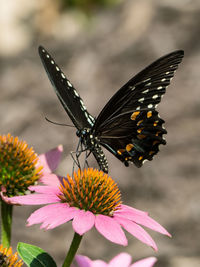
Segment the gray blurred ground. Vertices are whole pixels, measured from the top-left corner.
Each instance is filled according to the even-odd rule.
[[[53,125],[45,121],[45,116],[56,122],[71,123],[57,99],[41,64],[37,51],[38,44],[42,44],[49,50],[81,95],[92,115],[97,116],[107,101],[126,81],[152,61],[167,53],[177,49],[185,49],[185,57],[158,109],[162,118],[166,120],[167,136],[167,146],[161,147],[161,151],[152,161],[145,164],[140,170],[133,166],[126,168],[109,153],[105,152],[109,160],[110,174],[118,183],[121,190],[124,203],[149,212],[152,217],[160,222],[173,236],[172,240],[152,231],[148,232],[154,237],[159,249],[157,253],[128,234],[129,246],[124,248],[109,242],[94,230],[86,234],[78,252],[94,259],[100,258],[107,261],[122,250],[131,254],[134,260],[152,255],[157,256],[159,260],[156,266],[171,267],[200,266],[200,182],[199,178],[200,128],[199,118],[200,114],[200,90],[199,86],[200,68],[200,2],[187,0],[139,1],[125,1],[118,6],[105,10],[101,10],[88,22],[82,14],[69,12],[60,14],[54,1],[47,0],[37,4],[33,1],[28,2],[16,0],[18,4],[8,1],[1,6],[0,85],[0,134],[10,133],[26,140],[40,154],[60,144],[64,144],[64,157],[57,173],[64,174],[71,171],[72,161],[68,153],[75,149],[78,140],[75,134],[75,129]],[[37,227],[25,228],[25,220],[35,208],[27,207],[17,207],[14,212],[15,220],[13,227],[13,246],[15,247],[18,241],[28,242],[39,246],[51,253],[60,265],[72,239],[71,222],[53,230],[45,232]],[[10,15],[14,21],[10,22],[5,12]],[[96,166],[95,160],[91,159],[91,165]],[[17,18],[15,22],[13,13]]]

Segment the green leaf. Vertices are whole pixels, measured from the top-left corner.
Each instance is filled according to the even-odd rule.
[[[17,248],[18,253],[22,259],[27,265],[27,266],[34,267],[55,267],[57,266],[55,262],[51,256],[46,252],[42,249],[36,246],[20,242],[19,241]]]

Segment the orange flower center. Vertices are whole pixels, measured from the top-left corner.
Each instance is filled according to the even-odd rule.
[[[81,172],[79,169],[78,173],[74,173],[74,179],[68,175],[67,179],[63,179],[63,183],[60,187],[62,195],[58,195],[63,202],[67,202],[71,207],[77,207],[83,210],[90,211],[95,214],[100,214],[112,216],[114,211],[120,209],[121,199],[121,194],[116,183],[115,183],[113,179],[103,172],[95,169],[90,168]]]
[[[42,167],[38,168],[35,167],[38,160],[37,155],[33,150],[33,147],[29,148],[26,142],[18,140],[18,137],[14,137],[9,134],[7,135],[0,136],[0,189],[2,185],[6,188],[6,194],[9,196],[22,195],[27,190],[28,186],[32,185],[39,179],[41,172]]]

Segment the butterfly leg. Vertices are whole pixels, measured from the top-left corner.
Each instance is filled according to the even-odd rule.
[[[73,165],[72,174],[72,176],[75,168],[75,164],[79,169],[81,169],[80,162],[79,163],[79,158],[81,154],[82,150],[82,146],[80,138],[77,146],[76,151],[74,151],[70,152],[70,154],[73,160]],[[79,150],[79,148],[81,145],[81,150]],[[75,157],[74,155],[75,153]]]
[[[89,166],[87,159],[91,153],[91,151],[87,150],[86,150],[84,164],[84,168],[88,167],[86,168],[90,167]]]

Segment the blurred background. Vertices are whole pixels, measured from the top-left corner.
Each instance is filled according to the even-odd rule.
[[[199,179],[200,167],[199,155],[200,151],[200,91],[199,87],[200,65],[200,1],[186,0],[164,0],[160,1],[130,0],[39,0],[8,0],[0,3],[0,134],[9,133],[25,140],[32,145],[37,153],[42,153],[60,144],[64,144],[64,153],[62,162],[57,172],[64,175],[72,169],[72,160],[68,152],[75,150],[78,139],[73,128],[57,126],[45,121],[45,116],[56,122],[72,124],[57,98],[47,77],[37,52],[38,45],[42,45],[50,52],[64,72],[77,89],[91,114],[96,117],[112,95],[135,74],[156,59],[176,49],[185,49],[185,57],[158,108],[161,116],[165,120],[168,133],[166,137],[167,145],[162,147],[160,152],[152,162],[147,162],[140,170],[133,166],[127,168],[109,153],[105,151],[109,161],[110,174],[118,183],[124,203],[149,212],[151,216],[162,224],[173,236],[172,240],[152,231],[147,231],[154,237],[159,249],[157,253],[128,234],[129,245],[125,248],[108,242],[95,229],[86,234],[78,252],[95,259],[109,260],[118,253],[124,251],[130,253],[134,260],[153,255],[159,258],[156,266],[171,267],[200,266],[200,183]],[[26,228],[25,220],[36,207],[16,207],[14,211],[15,220],[13,227],[13,248],[20,241],[37,245],[52,254],[60,267],[73,236],[71,222],[56,229],[44,232],[37,226]],[[92,166],[97,166],[91,155],[90,162]]]

